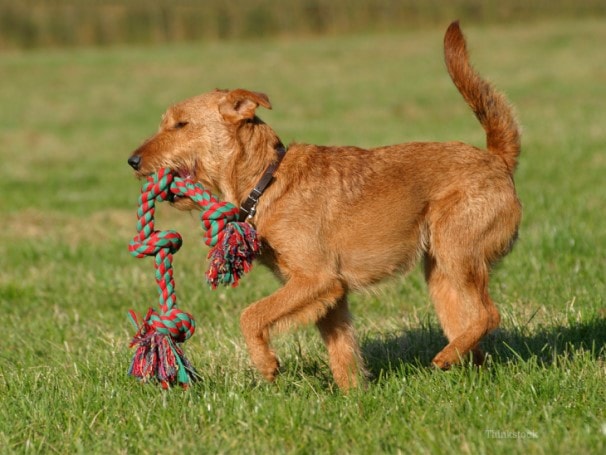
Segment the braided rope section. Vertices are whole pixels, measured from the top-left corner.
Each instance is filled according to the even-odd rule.
[[[165,389],[176,383],[186,387],[198,377],[179,345],[191,337],[195,330],[195,321],[191,315],[178,309],[172,265],[173,254],[182,246],[182,237],[174,230],[159,231],[154,229],[155,203],[170,200],[175,196],[188,197],[203,209],[201,218],[202,226],[205,232],[205,243],[213,248],[209,253],[210,264],[206,275],[207,281],[213,289],[219,284],[236,286],[241,276],[249,270],[259,249],[255,231],[249,224],[237,222],[238,208],[229,203],[221,202],[201,186],[188,179],[181,179],[166,168],[148,177],[142,186],[138,204],[137,234],[129,244],[129,252],[136,257],[155,256],[155,277],[159,295],[159,311],[150,308],[141,324],[133,311],[128,312],[137,331],[130,345],[137,347],[128,373],[142,381],[157,380]]]
[[[253,261],[259,251],[259,245],[255,231],[250,224],[237,221],[239,216],[239,208],[230,203],[220,201],[208,190],[188,179],[175,177],[169,191],[180,197],[188,197],[202,208],[201,222],[205,235],[205,244],[212,247],[208,256],[210,263],[206,275],[207,283],[215,290],[219,284],[237,286],[241,277],[251,269]]]

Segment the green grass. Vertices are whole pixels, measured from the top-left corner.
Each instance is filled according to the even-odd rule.
[[[125,246],[134,234],[138,185],[124,162],[130,151],[154,131],[164,109],[171,102],[216,87],[244,87],[269,93],[275,110],[260,113],[285,140],[369,146],[413,140],[461,140],[483,145],[483,132],[448,79],[441,60],[441,29],[392,34],[241,43],[2,54],[0,58],[0,159],[0,209],[3,232],[0,241],[0,308],[4,327],[0,352],[0,453],[474,453],[603,453],[606,449],[606,400],[605,209],[606,64],[600,44],[606,40],[606,24],[602,19],[466,29],[476,67],[511,96],[524,126],[524,146],[516,181],[525,212],[517,247],[494,272],[491,291],[503,314],[503,326],[483,343],[491,356],[488,367],[480,371],[464,366],[443,374],[428,368],[430,360],[444,343],[419,270],[404,279],[393,279],[374,292],[351,297],[355,323],[372,378],[367,389],[343,397],[333,386],[323,349],[313,328],[277,337],[275,344],[284,368],[275,385],[263,383],[250,367],[238,326],[238,313],[252,301],[270,293],[278,283],[259,266],[237,288],[211,292],[202,281],[206,258],[196,218],[161,207],[158,226],[175,228],[184,234],[185,246],[174,258],[180,307],[196,315],[199,330],[184,348],[204,379],[192,389],[164,392],[153,386],[142,386],[127,376],[131,330],[125,314],[129,307],[141,312],[155,303],[152,261],[131,259]]]

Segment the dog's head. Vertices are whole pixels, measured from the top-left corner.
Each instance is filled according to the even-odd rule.
[[[128,159],[128,163],[135,171],[135,175],[140,178],[151,174],[162,168],[169,168],[181,177],[193,179],[211,190],[222,193],[226,192],[223,182],[239,149],[239,132],[246,123],[261,122],[254,116],[258,106],[271,109],[270,101],[265,94],[241,89],[231,90],[216,90],[180,102],[170,107],[163,115],[158,132],[136,149]],[[187,200],[180,200],[174,202],[178,208],[187,209],[193,208],[192,203]]]

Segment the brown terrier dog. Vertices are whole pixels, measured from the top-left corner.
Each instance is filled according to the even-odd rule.
[[[283,283],[283,287],[245,309],[241,316],[241,328],[253,363],[268,381],[274,380],[279,364],[270,346],[270,329],[315,322],[327,347],[333,376],[339,387],[345,390],[358,384],[363,367],[350,318],[347,292],[369,286],[396,272],[407,272],[423,256],[428,287],[449,344],[432,360],[435,365],[445,370],[471,351],[477,364],[483,360],[478,344],[484,335],[499,325],[500,316],[488,293],[489,267],[508,252],[515,240],[522,210],[514,188],[513,175],[520,149],[520,133],[509,102],[470,67],[464,38],[457,22],[450,24],[444,39],[445,62],[452,80],[487,132],[487,151],[459,142],[416,142],[368,149],[292,144],[286,154],[276,133],[256,116],[256,107],[272,108],[266,94],[242,90],[217,90],[177,103],[165,112],[158,132],[134,152],[128,161],[140,178],[165,167],[192,178],[241,208],[245,219],[255,227],[262,245],[261,262],[271,268]],[[174,205],[182,209],[195,208],[189,200],[177,200]]]

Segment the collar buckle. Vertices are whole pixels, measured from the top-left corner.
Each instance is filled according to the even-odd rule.
[[[286,152],[285,148],[280,141],[276,146],[277,160],[270,164],[266,169],[261,178],[246,199],[241,205],[239,209],[239,221],[243,222],[253,217],[256,212],[256,207],[259,199],[267,188],[272,182],[274,178],[273,175],[279,166]]]

